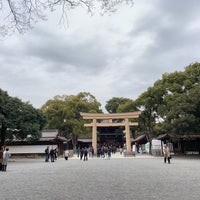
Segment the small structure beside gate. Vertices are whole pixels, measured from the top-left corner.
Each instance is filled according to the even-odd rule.
[[[69,140],[64,137],[60,136],[57,130],[43,130],[42,133],[41,137],[39,140],[33,141],[27,141],[26,139],[22,140],[14,140],[8,143],[7,146],[9,148],[12,155],[12,157],[35,157],[42,156],[44,155],[44,151],[47,146],[49,146],[50,150],[52,148],[57,149],[58,153],[58,155],[62,155],[66,145],[68,141]]]

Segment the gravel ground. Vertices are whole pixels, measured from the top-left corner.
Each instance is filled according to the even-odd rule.
[[[76,158],[72,158],[66,161],[62,158],[53,163],[45,163],[43,159],[16,159],[8,163],[7,172],[0,172],[0,200],[130,200],[170,200],[174,199],[183,200],[200,200],[200,159],[177,158],[173,157],[171,164],[164,164],[163,158],[144,156],[137,156],[129,158],[119,157],[111,158],[110,160],[98,158],[89,159],[88,161],[81,161]]]

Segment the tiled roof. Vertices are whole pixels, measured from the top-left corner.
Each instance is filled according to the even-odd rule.
[[[78,139],[78,142],[83,142],[87,143],[92,142],[92,139]]]
[[[194,139],[200,138],[200,134],[193,134],[189,135],[183,135],[182,138],[185,139],[191,139],[189,138]]]
[[[145,139],[146,139],[146,134],[144,134],[137,137],[138,138],[133,139],[133,142],[137,142],[142,140]]]
[[[45,130],[43,131],[42,132],[42,136],[39,141],[53,141],[58,140],[66,142],[68,141],[68,139],[64,137],[58,135],[58,131],[56,130]]]
[[[169,139],[173,137],[172,135],[168,134],[162,134],[158,136],[157,139],[160,140],[165,139]]]

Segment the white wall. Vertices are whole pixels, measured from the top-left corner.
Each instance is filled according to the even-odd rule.
[[[47,145],[22,145],[18,146],[5,146],[8,147],[11,154],[29,153],[44,153],[45,149],[46,149]],[[54,149],[57,148],[57,145],[53,145],[49,145],[49,149],[53,148],[51,147],[53,146]]]

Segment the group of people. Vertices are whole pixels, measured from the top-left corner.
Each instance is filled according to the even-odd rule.
[[[116,152],[116,148],[112,146],[106,145],[99,145],[97,148],[97,157],[100,158],[106,158],[110,159],[111,158],[111,154],[114,154]],[[79,159],[82,160],[87,161],[88,160],[88,156],[89,154],[91,158],[92,157],[94,156],[94,151],[93,147],[88,148],[86,147],[82,148],[78,147],[77,150],[77,156],[81,158]],[[164,144],[163,147],[164,163],[166,163],[170,164],[171,157],[170,152],[169,146],[166,144]],[[123,150],[123,149],[121,146],[119,149],[120,154],[122,154]]]
[[[0,152],[0,171],[6,171],[8,162],[11,155],[9,151],[9,148],[5,148],[1,147]],[[109,160],[111,156],[111,153],[115,153],[115,152],[111,146],[98,146],[97,151],[97,157],[105,158],[106,156]],[[88,155],[89,153],[92,158],[94,155],[94,151],[93,147],[89,148],[85,147],[86,148],[82,148],[78,147],[77,152],[77,156],[79,157],[80,155],[80,160],[87,161],[88,159]],[[54,162],[56,159],[57,161],[57,148],[54,149],[53,146],[49,151],[49,146],[47,146],[47,148],[45,150],[45,162],[49,162],[49,158],[51,162]],[[167,144],[164,144],[163,147],[164,163],[166,163],[170,164],[171,155],[170,154],[170,150]],[[65,150],[64,155],[65,160],[68,160],[69,155],[69,151],[67,150]]]
[[[94,148],[92,147],[86,148],[88,147],[78,147],[77,150],[77,157],[80,157],[80,160],[87,161],[88,159],[88,157],[94,157]]]
[[[116,152],[116,147],[111,146],[107,145],[98,145],[97,152],[97,157],[100,158],[106,158],[110,159],[111,158],[111,154]],[[88,159],[88,157],[94,157],[94,148],[92,147],[86,148],[88,147],[78,147],[77,150],[77,157],[80,157],[80,160],[87,161]]]
[[[80,157],[80,160],[87,161],[88,161],[88,154],[91,154],[92,158],[94,155],[94,149],[93,148],[89,148],[89,149],[86,147],[83,148],[82,146],[82,148],[78,147],[77,152],[77,156]]]
[[[108,145],[104,144],[106,145],[99,145],[97,149],[97,157],[100,158],[106,158],[110,159],[111,157],[111,153],[115,154],[116,152],[116,148],[117,147]]]
[[[52,147],[50,150],[48,145],[47,148],[45,150],[45,162],[49,162],[49,158],[51,162],[55,162],[56,159],[57,161],[57,155],[58,151],[57,153],[57,148],[54,149],[52,145]]]
[[[0,171],[6,171],[8,162],[11,155],[9,151],[9,148],[5,148],[5,151],[3,147],[1,147],[0,152]]]
[[[49,162],[50,159],[51,162],[55,162],[56,159],[57,161],[58,151],[56,147],[54,150],[53,145],[51,149],[50,150],[48,145],[47,148],[45,150],[45,162]],[[70,154],[69,150],[65,150],[63,154],[63,155],[66,161],[67,159],[68,161],[68,159],[70,155]]]

